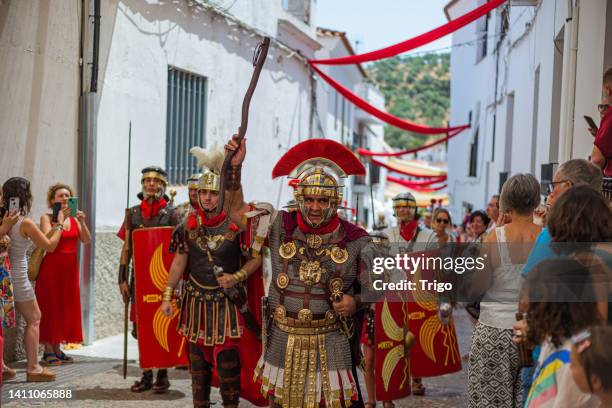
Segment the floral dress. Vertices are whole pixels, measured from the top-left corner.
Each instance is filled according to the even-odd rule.
[[[10,264],[8,256],[8,248],[10,241],[9,237],[6,236],[0,239],[0,316],[2,320],[2,328],[10,328],[16,326],[15,313],[14,299],[12,283],[10,273]]]

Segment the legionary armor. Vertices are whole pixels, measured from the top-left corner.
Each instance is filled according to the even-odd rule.
[[[179,226],[174,234],[171,250],[177,250],[181,253],[189,253],[188,268],[190,272],[182,297],[179,330],[192,343],[200,342],[207,346],[224,343],[226,337],[233,338],[240,338],[239,312],[235,304],[229,300],[223,289],[219,287],[216,277],[220,272],[233,273],[239,270],[242,253],[240,245],[238,227],[226,217],[220,225],[211,227],[200,225],[190,228],[187,222]],[[244,297],[244,289],[239,282],[235,287]]]
[[[333,301],[340,301],[344,295],[355,296],[358,307],[364,290],[371,288],[368,271],[363,262],[364,253],[374,250],[371,241],[364,230],[338,218],[336,211],[341,200],[340,187],[328,169],[332,169],[340,178],[351,174],[363,174],[365,169],[352,153],[338,143],[328,140],[311,139],[296,146],[287,152],[275,167],[273,177],[285,175],[299,179],[294,194],[299,211],[281,212],[272,225],[268,238],[269,242],[272,270],[267,307],[264,313],[266,333],[264,337],[265,352],[256,369],[255,378],[261,385],[262,394],[272,396],[274,404],[293,408],[318,407],[321,402],[328,407],[347,406],[357,398],[355,380],[352,371],[354,364],[349,339],[354,330],[352,318],[338,315],[333,308]],[[314,226],[308,217],[308,209],[305,203],[305,196],[327,197],[330,205],[322,211],[321,221]],[[355,288],[360,286],[363,292],[357,294]]]

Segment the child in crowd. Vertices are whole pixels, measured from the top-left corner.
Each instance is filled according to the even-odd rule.
[[[581,391],[588,394],[593,394],[599,398],[601,408],[608,407],[612,407],[612,350],[609,348],[612,343],[612,327],[608,326],[595,326],[578,334],[572,338],[571,363],[571,373],[576,384]]]

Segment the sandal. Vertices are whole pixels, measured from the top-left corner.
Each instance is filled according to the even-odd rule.
[[[364,405],[365,408],[376,408],[376,402],[365,402]]]
[[[45,382],[54,381],[55,379],[55,375],[56,374],[51,371],[44,367],[43,367],[41,372],[37,373],[29,373],[31,372],[26,373],[26,378],[27,382]]]
[[[2,376],[3,381],[8,380],[10,380],[16,377],[16,370],[12,369],[7,366],[6,365],[3,369]]]
[[[41,362],[41,364],[48,366],[59,366],[63,363],[62,362],[57,356],[55,353],[44,353]]]
[[[75,360],[71,357],[66,355],[64,352],[60,351],[60,354],[56,354],[57,358],[61,361],[62,364],[72,364],[74,361]]]
[[[384,401],[383,403],[383,407],[386,408],[395,408],[395,403],[394,405],[393,401]]]

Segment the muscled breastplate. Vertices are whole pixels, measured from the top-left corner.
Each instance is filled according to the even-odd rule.
[[[190,279],[195,280],[197,284],[209,287],[214,287],[218,286],[216,275],[221,272],[232,274],[240,268],[241,249],[237,231],[233,231],[230,227],[231,221],[227,217],[218,227],[208,227],[201,225],[196,229],[187,231],[187,242],[189,253],[189,263]]]

